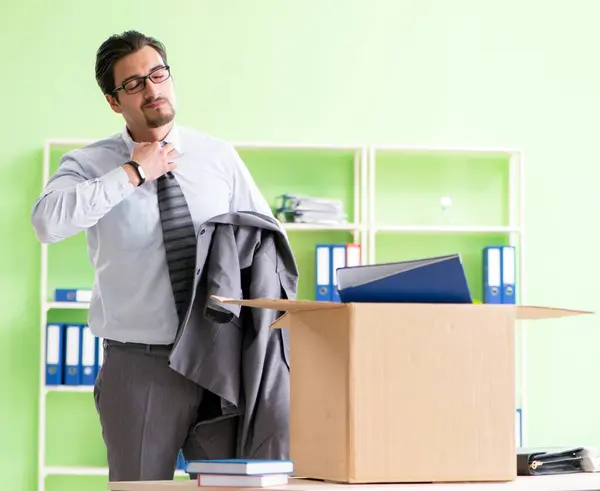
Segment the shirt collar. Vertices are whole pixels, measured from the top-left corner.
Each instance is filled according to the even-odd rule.
[[[173,124],[171,130],[165,138],[164,141],[172,144],[179,154],[183,153],[182,151],[181,138],[179,129],[176,124]],[[125,126],[122,131],[122,138],[131,154],[136,145],[136,142],[133,141],[129,133],[127,126]]]

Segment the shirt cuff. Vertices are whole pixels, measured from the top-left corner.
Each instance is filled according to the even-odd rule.
[[[133,193],[136,188],[129,180],[129,176],[121,165],[119,167],[107,173],[99,179],[104,187],[107,197],[110,202],[117,202],[127,197]]]

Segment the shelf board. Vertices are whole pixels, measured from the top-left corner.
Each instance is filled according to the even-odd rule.
[[[342,151],[353,152],[361,151],[367,148],[361,144],[312,143],[292,142],[240,141],[232,141],[231,143],[237,150],[289,150],[298,151],[305,150],[314,151],[325,150],[338,152]]]
[[[44,468],[44,473],[46,476],[53,475],[59,475],[66,476],[64,475],[81,476],[108,476],[108,467],[61,467],[53,466]],[[186,476],[187,474],[182,470],[176,470],[175,476]]]
[[[507,147],[495,147],[443,146],[430,146],[408,145],[382,144],[371,146],[371,152],[401,153],[438,155],[442,154],[455,154],[462,155],[469,154],[473,155],[504,156],[509,156],[521,153],[520,149]]]
[[[48,302],[46,305],[47,310],[56,309],[88,309],[90,305],[88,302]]]
[[[57,385],[53,386],[49,385],[44,387],[44,388],[47,393],[52,392],[85,392],[83,393],[93,392],[94,386],[92,385],[82,385],[74,386],[76,385],[71,386],[67,385]]]
[[[90,476],[108,476],[108,467],[61,467],[53,466],[51,467],[44,467],[44,475],[77,475],[81,476],[85,475]]]
[[[481,234],[498,233],[519,233],[520,231],[519,227],[497,226],[412,226],[390,225],[388,226],[378,226],[374,227],[374,231],[378,233],[477,233]]]
[[[352,223],[340,224],[328,224],[310,223],[306,223],[284,222],[282,224],[286,230],[291,231],[321,231],[325,230],[340,231],[358,231],[362,229],[360,225]]]

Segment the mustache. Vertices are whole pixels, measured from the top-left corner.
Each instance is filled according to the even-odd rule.
[[[142,108],[154,103],[162,101],[163,102],[168,103],[168,100],[164,99],[166,98],[159,97],[158,98],[150,99],[145,99],[143,103],[142,104]]]

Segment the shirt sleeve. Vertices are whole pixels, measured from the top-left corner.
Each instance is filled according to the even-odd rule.
[[[233,173],[232,194],[230,204],[230,212],[245,211],[251,211],[263,214],[274,218],[273,210],[259,189],[255,181],[246,165],[235,148],[230,148],[230,158],[233,168]]]
[[[51,177],[46,185],[42,194],[34,204],[31,216],[32,224],[37,237],[42,243],[55,243],[67,238],[94,225],[117,204],[134,192],[135,188],[129,181],[129,177],[123,168],[119,167],[98,178],[89,178],[85,173],[80,163],[72,156],[65,156],[61,161],[58,171]]]

